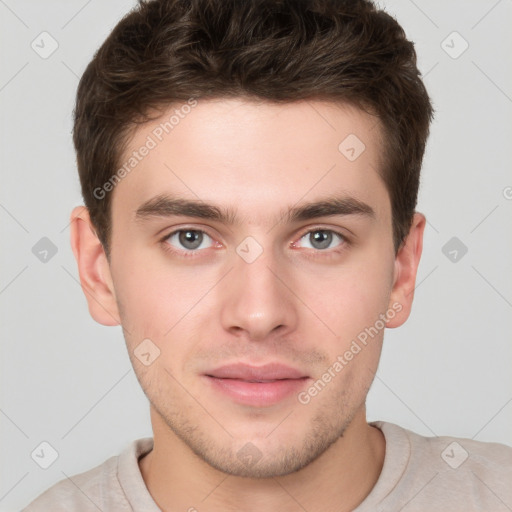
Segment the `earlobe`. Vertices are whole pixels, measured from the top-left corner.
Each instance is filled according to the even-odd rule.
[[[91,315],[98,323],[109,326],[119,325],[120,321],[113,283],[107,258],[102,245],[96,234],[86,207],[82,206],[73,209],[70,217],[71,239],[71,245],[78,267],[80,282],[88,303],[88,308]]]
[[[415,213],[413,219],[408,235],[398,252],[395,259],[395,267],[394,280],[389,303],[389,307],[399,312],[387,321],[386,327],[393,328],[402,325],[410,315],[416,282],[417,271],[421,256],[423,244],[423,235],[426,222],[425,216],[420,213]]]

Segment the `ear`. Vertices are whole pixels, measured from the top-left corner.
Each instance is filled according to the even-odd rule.
[[[120,325],[120,320],[109,263],[101,243],[98,238],[91,222],[88,209],[82,205],[73,209],[70,217],[71,245],[78,267],[80,282],[88,303],[88,308],[91,315],[98,323],[109,326]]]
[[[411,227],[407,236],[399,250],[395,258],[394,280],[388,307],[396,312],[395,316],[386,322],[386,327],[392,328],[398,327],[404,323],[410,315],[414,294],[417,271],[423,247],[423,235],[426,222],[425,216],[420,213],[415,213],[413,219]]]

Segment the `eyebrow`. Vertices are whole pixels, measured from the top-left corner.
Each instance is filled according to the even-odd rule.
[[[229,207],[225,208],[199,200],[184,199],[162,194],[152,198],[143,203],[135,212],[135,220],[140,222],[152,218],[158,217],[185,216],[219,222],[228,225],[233,225],[239,222],[235,209]],[[314,219],[319,217],[357,215],[375,219],[375,212],[371,206],[353,197],[335,197],[331,196],[321,200],[304,204],[300,206],[293,206],[281,211],[277,218],[289,223]]]

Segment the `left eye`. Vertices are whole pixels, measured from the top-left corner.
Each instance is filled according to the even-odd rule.
[[[310,248],[318,250],[322,250],[332,248],[331,245],[336,239],[340,241],[340,246],[346,239],[340,234],[330,230],[317,229],[309,232],[302,236],[300,240],[306,240],[310,244],[309,247]]]
[[[170,234],[166,239],[170,244],[177,248],[182,250],[185,249],[191,251],[199,249],[204,249],[212,246],[212,239],[205,232],[198,230],[179,230]],[[176,245],[180,243],[181,247]]]

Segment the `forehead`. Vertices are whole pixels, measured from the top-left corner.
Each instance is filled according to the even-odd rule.
[[[258,103],[240,99],[196,100],[174,105],[162,116],[138,128],[122,156],[119,167],[125,166],[125,176],[114,189],[113,208],[132,218],[140,204],[164,193],[236,207],[243,217],[255,222],[263,221],[285,206],[331,194],[345,194],[373,205],[376,211],[386,207],[387,193],[379,174],[382,157],[381,129],[378,119],[352,106],[320,101],[304,101],[282,104],[264,102]]]

